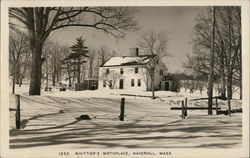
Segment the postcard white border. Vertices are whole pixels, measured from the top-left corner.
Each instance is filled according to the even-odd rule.
[[[157,151],[170,151],[174,154],[166,157],[246,157],[249,153],[249,89],[249,51],[250,49],[249,42],[249,0],[211,0],[207,1],[199,0],[128,0],[102,0],[104,1],[96,0],[77,0],[73,1],[67,0],[41,0],[37,1],[27,0],[3,0],[1,3],[1,81],[1,151],[1,156],[6,157],[58,157],[58,151],[65,151],[74,152],[75,150],[37,150],[34,149],[30,150],[9,150],[9,123],[8,119],[9,117],[8,106],[9,94],[8,71],[8,7],[20,7],[27,6],[25,7],[53,6],[197,6],[230,5],[237,5],[242,7],[242,37],[243,81],[243,129],[242,128],[243,135],[243,148],[225,149],[178,149],[180,148],[172,149],[120,149],[107,149],[103,150],[97,149],[84,149],[84,151]]]

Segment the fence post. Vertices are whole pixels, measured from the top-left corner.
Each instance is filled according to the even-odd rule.
[[[124,116],[125,102],[125,98],[121,98],[120,112],[120,118],[119,116],[120,121],[124,121]]]
[[[16,129],[20,129],[21,123],[20,119],[21,121],[20,108],[20,95],[15,95],[16,107],[15,122],[16,120]]]
[[[216,96],[216,115],[218,115],[218,101],[217,100],[218,98]]]
[[[187,116],[187,98],[185,98],[185,116]]]
[[[184,100],[182,100],[182,118],[185,119],[185,113],[184,104]]]

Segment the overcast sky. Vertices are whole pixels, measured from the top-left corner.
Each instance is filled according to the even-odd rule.
[[[127,33],[125,39],[117,40],[111,36],[105,35],[102,31],[98,31],[94,29],[88,28],[82,28],[76,27],[58,30],[52,34],[51,38],[57,41],[62,44],[70,46],[74,44],[76,38],[83,36],[86,40],[87,46],[96,48],[97,49],[102,46],[108,47],[116,51],[120,55],[129,55],[129,48],[136,47],[140,38],[139,38],[140,31],[145,30],[146,31],[151,29],[157,32],[161,32],[165,31],[169,32],[169,44],[168,42],[170,57],[163,59],[170,72],[183,71],[182,62],[185,61],[187,53],[191,53],[192,49],[192,45],[190,43],[190,35],[192,31],[194,24],[194,20],[197,14],[202,11],[206,9],[206,7],[138,7],[139,11],[136,13],[135,18],[138,22],[140,28],[142,28],[139,32]]]

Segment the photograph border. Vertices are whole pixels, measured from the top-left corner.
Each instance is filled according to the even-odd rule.
[[[171,0],[167,1],[163,0],[111,0],[100,1],[96,0],[78,0],[74,1],[66,0],[53,0],[55,1],[43,0],[36,1],[28,0],[3,0],[1,3],[1,59],[1,101],[1,132],[1,142],[0,147],[1,157],[92,157],[110,157],[110,155],[107,156],[103,155],[99,156],[93,155],[72,156],[76,151],[80,152],[101,152],[105,151],[114,152],[143,152],[147,151],[164,152],[171,152],[171,155],[160,156],[162,157],[249,157],[249,82],[249,52],[250,48],[249,43],[250,43],[249,36],[249,0],[213,0],[209,1],[191,0]],[[241,6],[242,16],[242,55],[243,81],[242,79],[243,87],[243,97],[242,104],[243,108],[242,121],[242,148],[207,149],[185,148],[178,148],[156,149],[154,148],[150,149],[146,148],[142,149],[77,149],[71,150],[67,149],[49,150],[43,151],[45,150],[27,149],[24,150],[20,149],[9,149],[9,93],[10,91],[8,79],[9,73],[9,67],[8,63],[9,59],[8,37],[9,37],[8,14],[8,7],[24,7],[59,6],[215,6],[220,6],[226,5],[229,6]],[[67,152],[72,153],[71,156],[61,156],[57,154],[60,152]],[[126,157],[139,157],[137,156],[130,155]],[[151,157],[149,154],[142,157]],[[127,156],[118,156],[122,158]]]

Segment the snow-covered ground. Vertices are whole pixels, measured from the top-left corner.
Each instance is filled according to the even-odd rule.
[[[157,99],[153,100],[150,98],[151,92],[143,92],[137,93],[118,90],[94,91],[75,91],[67,90],[61,93],[55,86],[51,92],[42,91],[42,96],[28,96],[28,84],[21,87],[16,87],[16,93],[21,94],[21,108],[22,130],[14,130],[14,95],[10,94],[10,146],[12,149],[23,148],[27,149],[32,148],[46,149],[61,148],[73,149],[84,148],[184,148],[194,147],[203,148],[219,148],[240,147],[242,142],[242,117],[241,113],[235,113],[230,117],[223,115],[207,115],[207,110],[202,110],[188,111],[188,115],[187,119],[181,119],[181,111],[170,110],[170,107],[176,106],[180,106],[180,101],[187,97],[189,99],[188,106],[207,106],[207,100],[191,101],[191,99],[207,97],[203,93],[202,97],[199,93],[191,94],[182,91],[180,93],[161,91],[156,92]],[[120,98],[126,98],[125,105],[125,121],[119,121],[120,105]],[[241,107],[241,101],[236,99],[232,101],[232,109]],[[78,117],[85,114],[89,115],[93,119],[89,120],[78,120],[74,118]],[[227,109],[226,102],[219,100],[219,106],[223,109]]]

